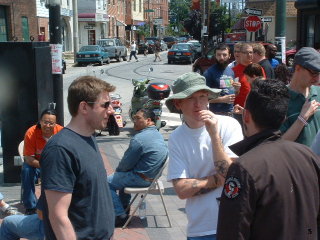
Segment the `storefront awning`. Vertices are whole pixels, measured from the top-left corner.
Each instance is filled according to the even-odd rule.
[[[126,24],[118,20],[116,20],[116,26],[128,26]]]
[[[105,22],[109,21],[108,15],[107,14],[95,13],[81,13],[79,14],[78,15],[78,21],[81,22]]]

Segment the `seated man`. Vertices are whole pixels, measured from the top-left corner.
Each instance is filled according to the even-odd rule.
[[[167,146],[162,136],[156,128],[155,123],[155,115],[152,110],[140,109],[134,117],[134,130],[139,131],[131,140],[129,146],[119,164],[114,174],[108,176],[108,181],[112,195],[116,218],[115,222],[115,226],[118,227],[122,226],[128,218],[128,214],[124,211],[129,204],[131,196],[128,194],[124,193],[124,187],[148,187],[158,173],[164,162],[167,156],[168,152]],[[119,190],[119,195],[117,195],[116,190]]]
[[[21,238],[30,239],[34,239],[41,240],[45,238],[44,233],[44,228],[42,218],[42,213],[41,208],[42,201],[38,201],[37,208],[37,213],[30,215],[15,215],[4,218],[2,223],[0,227],[0,240],[16,240]]]
[[[24,206],[26,209],[25,215],[34,214],[36,210],[37,199],[35,195],[35,182],[40,176],[40,168],[39,161],[40,155],[43,149],[50,137],[60,131],[63,127],[57,124],[56,123],[56,114],[55,110],[50,109],[46,109],[41,113],[40,120],[37,124],[29,128],[26,133],[24,139],[24,161],[22,169],[21,179],[22,181],[23,195],[22,197]]]
[[[0,191],[0,213],[3,213],[1,214],[5,216],[14,215],[18,215],[22,213],[19,212],[13,207],[8,204],[4,201],[4,197],[2,193]],[[0,239],[2,239],[1,237]]]

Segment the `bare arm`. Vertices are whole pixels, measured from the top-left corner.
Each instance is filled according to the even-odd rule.
[[[211,112],[206,110],[202,110],[204,111],[201,111],[201,118],[205,123],[206,128],[210,136],[212,145],[214,163],[217,173],[224,177],[226,177],[228,169],[232,162],[232,159],[227,155],[225,151],[219,134],[218,125],[218,121],[214,114]]]
[[[70,193],[59,192],[50,190],[45,190],[46,197],[48,206],[49,215],[49,219],[53,230],[57,239],[62,240],[76,240],[76,235],[72,225],[68,216],[68,210],[70,205],[72,194]]]
[[[222,103],[233,104],[235,99],[235,94],[229,94],[231,95],[227,95],[216,98],[209,101],[211,103]]]
[[[217,174],[215,175],[202,178],[195,178],[191,179],[191,178],[182,179],[182,178],[172,180],[173,184],[173,185],[177,194],[180,199],[184,199],[191,198],[195,196],[207,193],[223,185],[224,181],[223,177]]]
[[[297,118],[297,119],[291,126],[283,135],[282,138],[291,141],[295,141],[298,137],[303,129],[304,129],[305,125],[301,119]],[[313,116],[313,115],[318,108],[320,104],[320,103],[314,100],[310,101],[309,103],[308,99],[303,106],[300,113],[300,118],[302,118],[307,122],[310,117]]]
[[[24,160],[26,163],[32,167],[36,168],[40,168],[39,160],[36,159],[32,156],[24,156]]]

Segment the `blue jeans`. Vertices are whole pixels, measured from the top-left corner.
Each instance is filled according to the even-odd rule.
[[[22,171],[21,173],[21,177],[23,192],[22,200],[24,205],[26,209],[36,208],[37,200],[35,193],[35,185],[36,179],[37,181],[40,176],[40,170],[41,169],[32,167],[26,163],[23,163]]]
[[[34,215],[14,215],[6,217],[3,221],[0,228],[0,239],[3,240],[19,240],[20,238],[24,238],[34,240],[43,240],[45,235],[44,234],[44,229],[42,220],[39,219],[37,214],[32,214]]]
[[[126,207],[130,204],[131,195],[124,192],[124,188],[127,187],[146,187],[150,186],[151,182],[146,181],[136,174],[132,172],[115,172],[115,173],[107,177],[107,181],[108,181],[112,196],[112,198],[115,210],[115,216],[119,216],[126,213],[124,207]],[[116,190],[119,190],[119,195],[117,194]]]
[[[212,235],[201,236],[197,237],[187,237],[187,240],[216,240],[216,234],[212,234]]]

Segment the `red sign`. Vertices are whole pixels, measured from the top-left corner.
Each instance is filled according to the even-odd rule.
[[[250,32],[255,32],[261,28],[262,24],[262,23],[261,19],[257,16],[250,16],[246,18],[245,21],[244,25],[246,30]]]

